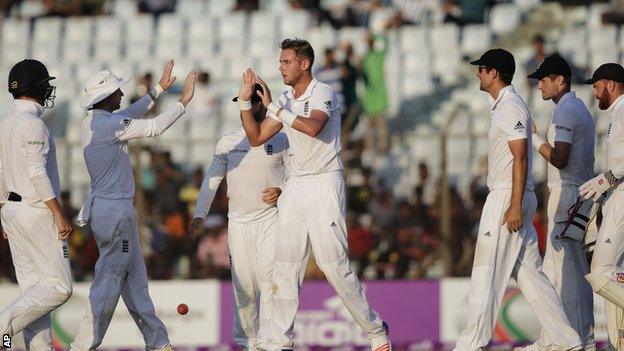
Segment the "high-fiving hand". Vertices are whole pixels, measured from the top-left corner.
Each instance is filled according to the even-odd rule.
[[[257,91],[257,93],[260,97],[262,100],[263,105],[266,107],[272,102],[272,99],[271,92],[266,82],[263,80],[258,76],[256,76],[256,82],[260,84],[263,88],[263,92],[259,91]]]
[[[159,82],[160,87],[164,90],[162,91],[167,91],[173,84],[177,78],[176,76],[171,76],[173,68],[175,64],[174,60],[173,59],[169,59],[165,67],[161,78]]]
[[[246,72],[242,76],[242,80],[241,85],[238,96],[238,101],[249,101],[253,95],[253,90],[255,86],[256,78],[255,74],[251,68],[247,68]]]
[[[181,97],[180,96],[179,102],[183,104],[186,108],[187,105],[192,99],[194,95],[195,85],[197,77],[197,70],[192,70],[187,76],[185,82]]]

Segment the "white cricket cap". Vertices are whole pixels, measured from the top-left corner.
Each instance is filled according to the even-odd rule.
[[[81,101],[81,106],[84,108],[90,108],[95,104],[105,99],[130,80],[130,78],[117,77],[112,71],[107,69],[94,74],[85,81],[82,93],[83,97]]]

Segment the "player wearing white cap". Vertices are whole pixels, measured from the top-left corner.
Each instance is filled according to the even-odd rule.
[[[272,265],[273,261],[275,229],[278,214],[276,203],[281,192],[280,185],[284,183],[288,173],[289,157],[288,140],[285,134],[278,133],[261,146],[251,146],[242,127],[237,130],[226,133],[217,143],[210,167],[204,178],[196,205],[191,228],[191,235],[195,240],[198,236],[220,183],[226,176],[228,199],[228,244],[231,260],[232,281],[235,305],[233,332],[234,342],[248,350],[256,350],[258,346],[259,329],[268,326],[271,316]],[[253,88],[239,94],[243,100],[251,100],[253,117],[259,124],[266,116],[266,109],[262,104],[260,97],[254,91],[263,89],[258,83]]]
[[[128,141],[132,139],[158,136],[164,132],[185,112],[186,106],[193,97],[196,71],[192,71],[187,77],[178,103],[153,118],[141,119],[154,104],[160,94],[170,88],[177,77],[170,76],[175,62],[169,60],[159,84],[146,95],[126,109],[118,112],[123,94],[120,88],[129,80],[120,78],[108,70],[98,72],[85,81],[82,104],[87,110],[87,115],[83,123],[82,141],[84,149],[84,156],[91,181],[91,192],[84,203],[78,218],[82,225],[88,224],[94,234],[100,255],[95,267],[95,276],[90,288],[89,303],[77,335],[71,346],[71,350],[94,350],[100,345],[108,327],[120,295],[144,338],[147,350],[171,349],[165,326],[156,315],[148,290],[148,279],[139,240],[133,200],[135,193],[134,176],[128,152]]]
[[[534,132],[532,138],[533,147],[548,161],[548,186],[549,190],[548,211],[548,242],[543,265],[543,270],[550,280],[562,301],[567,318],[582,340],[585,351],[596,350],[594,334],[593,297],[592,289],[583,276],[589,272],[589,265],[585,253],[583,240],[577,241],[562,237],[568,218],[568,211],[576,202],[579,195],[579,186],[594,176],[594,166],[595,122],[584,103],[571,90],[571,69],[565,59],[556,54],[544,59],[535,72],[527,77],[539,80],[539,88],[544,100],[552,100],[556,105],[547,132],[547,142]],[[546,346],[551,343],[542,335],[535,345]]]
[[[624,255],[624,125],[624,69],[621,65],[614,63],[607,63],[599,67],[594,73],[591,79],[587,79],[584,83],[593,85],[593,96],[598,100],[600,109],[609,111],[609,125],[606,135],[606,151],[607,171],[589,180],[580,187],[581,197],[598,201],[600,197],[606,195],[606,199],[602,207],[603,219],[599,230],[589,274],[585,275],[595,292],[606,299],[607,330],[612,347],[617,350],[624,350],[624,271],[622,267]]]
[[[284,83],[292,87],[280,95],[277,103],[273,102],[268,86],[258,77],[257,81],[263,86],[263,92],[259,92],[269,117],[258,123],[254,120],[249,102],[239,101],[244,128],[251,145],[256,146],[263,144],[284,128],[292,153],[290,177],[278,202],[279,216],[275,241],[274,288],[274,305],[270,330],[266,338],[268,342],[260,347],[269,350],[294,348],[292,338],[302,279],[302,269],[307,263],[306,256],[311,246],[318,265],[355,320],[367,334],[373,351],[390,351],[391,347],[386,325],[370,307],[356,274],[349,266],[345,217],[346,208],[343,169],[339,154],[341,147],[340,141],[341,121],[338,99],[333,89],[311,77],[311,70],[314,59],[314,51],[308,41],[297,39],[286,39],[281,43],[280,68]],[[248,68],[241,91],[251,89],[256,82],[256,75]]]
[[[471,278],[471,286],[468,298],[469,309],[467,326],[461,333],[455,347],[455,351],[473,351],[483,349],[490,341],[506,288],[510,278],[515,279],[525,298],[536,315],[547,337],[560,350],[581,350],[582,346],[577,333],[571,328],[563,310],[562,304],[553,287],[542,271],[542,260],[538,251],[536,234],[532,222],[537,205],[531,174],[532,157],[531,140],[531,118],[526,105],[511,84],[515,68],[515,61],[512,54],[502,49],[492,49],[484,53],[481,58],[470,63],[478,66],[478,76],[481,90],[488,93],[491,107],[491,120],[488,136],[489,141],[487,185],[490,191],[481,214]]]
[[[3,235],[8,241],[21,295],[0,311],[0,335],[11,337],[23,330],[26,350],[52,350],[50,312],[65,302],[72,295],[72,285],[66,241],[73,228],[64,214],[59,203],[60,188],[54,139],[41,118],[44,110],[53,106],[55,87],[50,85],[52,78],[43,64],[35,60],[24,60],[14,65],[9,74],[9,91],[15,99],[10,114],[0,122],[0,203]]]

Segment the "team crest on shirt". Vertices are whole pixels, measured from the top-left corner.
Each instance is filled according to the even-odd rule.
[[[327,109],[331,109],[331,100],[327,100],[329,101],[324,101],[324,105],[325,105]]]
[[[123,119],[123,124],[125,129],[126,128],[130,125],[131,121],[132,120],[128,118],[124,118],[126,119]]]
[[[273,150],[273,145],[271,144],[267,144],[265,148],[266,150],[267,155],[273,155],[274,149]]]
[[[519,121],[518,121],[514,127],[514,130],[519,131],[523,131],[525,128],[523,124]]]

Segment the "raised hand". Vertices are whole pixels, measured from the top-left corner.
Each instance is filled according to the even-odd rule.
[[[247,68],[246,72],[242,74],[242,79],[241,86],[239,91],[238,98],[241,101],[249,101],[253,95],[253,91],[255,84],[256,79],[255,74],[251,68]]]
[[[266,107],[272,102],[272,99],[271,92],[266,82],[263,80],[258,76],[256,76],[256,82],[262,86],[263,90],[263,92],[259,91],[260,90],[256,91],[259,96],[261,97],[263,105]]]
[[[180,96],[179,102],[183,104],[186,108],[187,105],[192,99],[194,95],[195,85],[197,77],[197,70],[192,70],[187,76],[185,82],[181,97]]]
[[[177,78],[176,76],[171,76],[173,68],[175,64],[174,60],[173,59],[169,59],[164,69],[163,74],[159,82],[160,87],[165,91],[169,89],[173,84]]]

